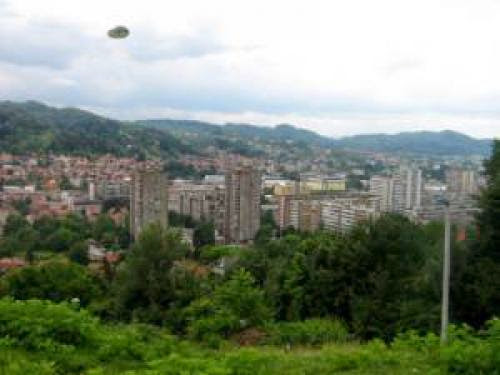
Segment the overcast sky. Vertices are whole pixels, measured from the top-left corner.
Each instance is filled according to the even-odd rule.
[[[0,99],[19,100],[33,99],[60,106],[76,106],[121,119],[154,118],[162,117],[205,120],[215,122],[246,122],[265,125],[290,123],[334,137],[362,133],[452,129],[478,137],[500,137],[500,1],[494,0],[393,0],[300,0],[240,0],[155,1],[103,0],[0,0]],[[132,30],[128,40],[112,40],[105,35],[108,29],[122,23]]]

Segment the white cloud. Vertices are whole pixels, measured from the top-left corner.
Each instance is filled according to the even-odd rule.
[[[500,70],[500,3],[492,0],[457,0],[439,1],[379,0],[325,1],[317,0],[236,2],[227,0],[200,1],[190,0],[174,3],[145,0],[138,2],[89,0],[76,6],[70,1],[5,0],[3,6],[0,0],[0,34],[10,36],[8,41],[0,40],[0,97],[8,99],[36,99],[63,105],[81,105],[120,117],[155,117],[162,115],[218,121],[247,121],[268,124],[290,122],[334,136],[364,132],[451,128],[478,136],[500,136]],[[131,36],[122,42],[106,38],[106,29],[124,23],[131,28]]]

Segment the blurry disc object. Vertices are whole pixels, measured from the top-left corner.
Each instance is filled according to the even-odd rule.
[[[127,37],[130,33],[128,29],[124,26],[117,26],[108,31],[108,35],[110,38],[119,39],[123,39]]]

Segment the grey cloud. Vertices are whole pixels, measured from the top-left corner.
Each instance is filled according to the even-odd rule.
[[[132,57],[140,61],[163,60],[169,60],[181,58],[197,58],[226,51],[229,47],[220,42],[212,32],[204,30],[198,30],[194,33],[189,35],[180,35],[162,36],[156,35],[146,30],[140,29],[136,31],[132,30],[130,38],[129,51]]]
[[[0,19],[0,61],[23,66],[40,66],[55,69],[63,69],[70,65],[71,61],[81,54],[82,47],[89,44],[89,40],[82,35],[78,30],[70,25],[48,22],[33,22],[27,23],[19,22],[15,15],[8,15],[0,10],[1,14]]]

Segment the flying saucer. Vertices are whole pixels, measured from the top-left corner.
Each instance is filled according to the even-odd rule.
[[[107,33],[110,38],[117,39],[123,39],[127,37],[130,33],[129,29],[127,27],[123,26],[116,26],[108,31],[108,33]]]

